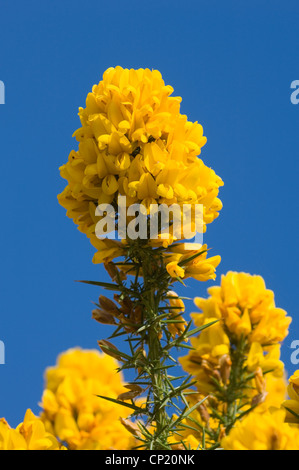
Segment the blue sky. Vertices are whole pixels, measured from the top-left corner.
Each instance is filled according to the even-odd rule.
[[[66,161],[69,151],[77,145],[71,134],[79,127],[78,106],[84,106],[86,95],[108,67],[119,65],[130,68],[159,68],[166,83],[174,87],[176,95],[183,96],[182,112],[203,125],[208,140],[201,157],[225,180],[220,195],[224,205],[219,218],[209,228],[205,239],[213,253],[223,256],[217,272],[217,282],[229,269],[263,275],[268,288],[274,290],[277,305],[287,310],[293,318],[290,333],[283,346],[283,359],[290,374],[297,367],[290,362],[291,342],[299,338],[298,299],[298,153],[299,106],[291,103],[291,82],[299,79],[298,47],[299,4],[297,0],[279,1],[252,0],[244,7],[245,2],[212,0],[103,2],[98,0],[72,1],[2,0],[0,7],[0,78],[5,84],[6,104],[0,106],[1,195],[2,199],[0,297],[0,339],[5,343],[6,365],[0,365],[0,413],[14,426],[21,421],[28,406],[37,413],[43,386],[43,370],[54,363],[59,353],[71,347],[97,348],[96,340],[107,337],[110,331],[91,320],[92,303],[100,293],[93,287],[76,283],[76,279],[102,279],[106,277],[102,267],[91,263],[93,248],[65,215],[64,209],[58,205],[57,195],[65,186],[57,168]],[[186,296],[203,296],[209,284],[189,281]],[[186,308],[193,310],[192,302]]]

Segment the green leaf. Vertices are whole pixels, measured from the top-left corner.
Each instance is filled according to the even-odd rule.
[[[284,405],[283,405],[285,409],[299,420],[299,414],[294,411],[293,410],[289,408]]]
[[[102,287],[108,290],[112,290],[114,291],[116,290],[121,291],[120,287],[117,286],[117,285],[110,283],[101,282],[97,281],[96,281],[78,280],[74,281],[87,284]]]
[[[209,250],[205,250],[201,251],[193,255],[188,258],[185,259],[178,263],[179,266],[183,266],[188,263],[194,259],[195,259],[201,255],[207,252]]]
[[[145,410],[131,403],[127,403],[119,400],[108,397],[103,396],[99,395],[96,396],[105,400],[110,401],[117,404],[122,405],[122,406],[130,408],[141,413],[145,413]]]
[[[184,337],[187,338],[190,336],[194,335],[201,331],[218,322],[220,320],[216,320],[214,321],[209,323],[196,328],[188,332]]]

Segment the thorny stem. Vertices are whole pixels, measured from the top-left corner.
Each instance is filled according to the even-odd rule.
[[[147,250],[144,251],[139,258],[140,268],[143,274],[144,306],[144,318],[148,321],[151,326],[148,330],[148,334],[145,337],[145,343],[148,349],[148,373],[151,385],[151,392],[152,397],[148,396],[148,401],[152,398],[152,412],[155,429],[154,435],[159,436],[159,441],[163,444],[162,448],[167,445],[167,433],[165,432],[169,423],[169,418],[167,414],[165,406],[161,406],[168,392],[167,385],[167,369],[160,368],[165,362],[165,351],[161,343],[163,333],[160,321],[156,321],[159,314],[159,306],[163,297],[167,294],[168,284],[161,287],[156,280],[158,268],[157,262],[148,256]],[[155,450],[161,448],[160,444],[153,442],[150,446]]]
[[[124,314],[121,310],[121,316],[116,315],[117,327],[114,333],[110,336],[109,340],[122,335],[126,335],[126,340],[129,344],[131,354],[124,353],[104,343],[101,348],[108,354],[112,355],[120,360],[122,364],[118,371],[129,369],[135,370],[137,374],[133,384],[144,387],[143,392],[147,391],[146,403],[142,406],[138,406],[132,398],[131,404],[120,399],[115,400],[109,397],[100,397],[133,409],[130,419],[135,419],[141,433],[135,435],[142,442],[135,447],[153,450],[172,449],[173,444],[184,446],[180,432],[184,427],[186,418],[201,402],[190,408],[184,395],[194,384],[190,375],[180,376],[181,382],[177,387],[174,382],[178,379],[168,375],[168,369],[178,364],[170,354],[172,348],[191,348],[185,343],[190,336],[209,326],[209,324],[190,330],[191,320],[174,339],[168,328],[169,323],[182,322],[175,319],[174,311],[170,309],[167,295],[174,281],[167,272],[163,257],[163,248],[154,248],[146,244],[141,240],[134,240],[129,246],[124,262],[118,263],[110,263],[116,275],[112,276],[114,283],[109,283],[90,281],[85,282],[100,286],[111,291],[118,291],[117,301],[129,303],[133,312],[137,307],[142,313],[138,323],[134,323],[135,319],[130,317],[130,312]],[[133,281],[123,280],[119,273],[118,265],[134,276]],[[177,416],[168,415],[175,411]]]
[[[147,343],[148,347],[149,377],[152,385],[153,405],[153,414],[155,418],[156,433],[165,446],[167,443],[167,435],[165,435],[165,431],[168,420],[169,419],[166,412],[165,407],[160,407],[167,393],[166,384],[166,377],[167,373],[165,369],[160,368],[164,361],[164,355],[165,353],[161,344],[162,331],[160,323],[155,321],[159,313],[160,296],[156,285],[148,289],[147,287],[149,282],[150,275],[146,260],[142,264],[145,292],[148,292],[149,300],[145,303],[149,306],[146,310],[146,318],[152,323],[152,327],[148,331]]]

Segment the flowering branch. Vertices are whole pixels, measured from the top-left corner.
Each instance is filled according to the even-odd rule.
[[[97,309],[93,311],[93,316],[97,321],[116,325],[116,329],[108,341],[100,339],[99,344],[103,352],[118,359],[122,364],[119,370],[134,369],[136,373],[136,379],[128,385],[130,391],[120,396],[117,402],[132,409],[132,418],[136,418],[140,431],[137,436],[141,442],[142,449],[168,449],[175,445],[182,444],[177,435],[178,429],[190,410],[185,395],[194,383],[189,374],[181,377],[181,384],[176,386],[175,381],[179,378],[168,375],[168,371],[178,363],[172,356],[172,349],[191,348],[187,343],[189,337],[209,326],[208,324],[190,331],[191,321],[188,325],[180,315],[184,307],[183,301],[170,289],[173,281],[166,268],[163,255],[164,248],[153,248],[138,240],[130,245],[124,262],[116,263],[111,262],[105,266],[115,283],[111,284],[91,282],[107,289],[113,289],[119,293],[114,296],[120,306],[104,297],[100,297]],[[118,351],[109,340],[121,335],[127,335],[130,353]],[[137,405],[135,400],[146,390],[147,396],[145,404]],[[134,280],[128,283],[124,280],[124,270],[134,275]],[[179,416],[172,417],[169,412],[173,412],[174,408]],[[142,272],[142,282],[138,277]]]

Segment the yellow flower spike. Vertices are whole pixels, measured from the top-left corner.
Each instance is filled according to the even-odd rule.
[[[202,331],[197,338],[191,338],[191,344],[193,348],[188,355],[180,359],[183,369],[193,375],[196,381],[196,387],[200,394],[216,394],[218,403],[211,405],[221,416],[227,416],[232,410],[228,407],[237,406],[243,412],[247,410],[252,406],[256,406],[260,413],[267,413],[270,409],[279,408],[285,398],[286,388],[284,365],[280,358],[281,341],[286,336],[290,318],[286,317],[286,312],[275,307],[274,294],[266,288],[264,281],[260,276],[254,276],[244,273],[229,272],[221,278],[221,286],[213,286],[208,289],[210,298],[195,298],[194,302],[199,309],[201,313],[193,313],[192,317],[197,328],[216,320],[215,324]],[[298,383],[298,389],[294,394],[294,386],[289,384],[290,394],[290,400],[283,403],[299,416],[299,378]],[[242,398],[237,398],[234,403],[228,403],[226,393],[233,394],[235,389],[237,393],[242,393]],[[288,421],[299,425],[299,419],[288,412],[286,416]],[[242,369],[240,376],[232,375],[241,359]],[[176,251],[177,261],[181,260],[179,247],[172,247]],[[268,341],[266,341],[266,331],[268,331]],[[243,390],[244,383],[248,384]]]
[[[67,191],[63,191],[58,197],[59,203],[68,210],[67,214],[91,240],[95,234],[92,217],[85,208],[84,202],[91,202],[95,205],[107,202],[116,203],[118,194],[126,195],[131,203],[146,203],[147,207],[151,204],[196,203],[203,204],[203,229],[217,217],[222,205],[218,198],[219,187],[223,185],[222,180],[198,158],[206,142],[201,124],[189,122],[185,115],[180,114],[181,97],[172,97],[173,88],[165,84],[159,71],[146,69],[126,69],[118,66],[105,71],[102,79],[87,96],[85,108],[78,108],[82,127],[74,133],[79,145],[78,151],[71,150],[67,163],[60,168],[61,176],[67,180]],[[204,272],[196,273],[201,280],[214,277],[212,263]],[[96,253],[95,262],[102,262],[106,259]],[[70,204],[74,210],[69,211]]]
[[[208,299],[202,299],[199,306],[201,310],[206,311],[207,306],[219,314],[224,322],[229,331],[235,334],[239,337],[243,336],[247,337],[250,343],[258,343],[264,346],[281,342],[286,337],[291,319],[284,310],[275,307],[273,292],[266,289],[265,282],[261,276],[254,276],[245,273],[229,272],[221,277],[221,286],[210,287],[208,291],[211,297]]]

